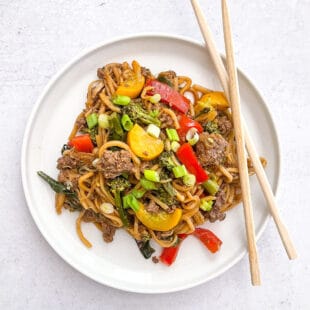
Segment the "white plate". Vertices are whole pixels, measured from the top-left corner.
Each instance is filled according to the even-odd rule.
[[[93,243],[93,248],[87,249],[76,236],[75,225],[76,213],[65,212],[60,216],[56,215],[54,208],[54,193],[37,175],[35,171],[42,170],[52,176],[57,177],[56,161],[60,154],[60,149],[65,142],[77,115],[83,109],[88,84],[96,78],[97,68],[111,62],[121,62],[135,59],[155,73],[173,68],[179,75],[188,75],[195,82],[213,89],[221,89],[209,56],[202,45],[184,38],[150,34],[124,38],[99,45],[87,51],[67,65],[47,86],[35,105],[28,123],[23,142],[22,159],[22,177],[25,195],[31,214],[44,237],[59,255],[72,266],[89,277],[105,285],[128,291],[148,293],[159,293],[176,291],[192,287],[207,281],[223,273],[241,259],[246,252],[246,242],[242,207],[238,206],[228,213],[225,222],[204,225],[217,234],[223,241],[223,246],[217,254],[210,254],[195,238],[189,238],[183,243],[176,261],[170,268],[143,258],[132,238],[122,231],[117,231],[113,243],[107,244],[103,242],[100,232],[91,224],[83,224],[83,230],[88,239]],[[259,153],[268,159],[267,174],[275,192],[277,188],[280,169],[280,157],[278,141],[274,125],[267,107],[259,93],[244,74],[239,71],[239,80],[243,112],[251,134],[256,144]],[[251,182],[256,234],[260,236],[267,222],[268,214],[265,202],[255,177],[251,177]]]

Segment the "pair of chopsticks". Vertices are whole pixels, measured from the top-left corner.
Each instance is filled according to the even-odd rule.
[[[222,0],[222,15],[225,45],[226,54],[227,72],[216,46],[209,27],[197,0],[191,0],[192,5],[201,31],[213,62],[225,93],[231,104],[232,114],[234,126],[239,169],[244,211],[249,257],[252,285],[260,285],[260,275],[256,245],[252,205],[250,195],[250,189],[245,145],[252,162],[259,182],[269,207],[269,209],[274,221],[289,259],[295,259],[297,254],[287,229],[279,214],[276,204],[274,195],[254,145],[250,137],[244,121],[242,120],[240,108],[240,99],[237,72],[235,64],[233,44],[231,30],[230,18],[226,0]]]

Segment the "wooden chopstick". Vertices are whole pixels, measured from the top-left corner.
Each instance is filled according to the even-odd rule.
[[[230,19],[226,1],[222,0],[222,14],[224,35],[226,55],[227,68],[229,80],[229,87],[230,99],[235,135],[236,146],[238,162],[240,182],[242,194],[247,237],[250,265],[252,285],[260,285],[260,275],[257,252],[255,238],[255,233],[251,197],[247,161],[247,157],[245,147],[245,142],[241,118],[240,98],[238,81],[236,68],[235,66],[234,51],[231,30]]]
[[[247,129],[245,122],[243,120],[243,128],[247,150],[252,161],[252,163],[261,187],[267,201],[269,209],[274,221],[289,259],[293,259],[297,258],[297,254],[287,229],[280,216],[272,189],[260,160],[258,154]],[[219,77],[221,83],[227,98],[230,99],[228,83],[228,76],[224,65],[215,43],[209,27],[197,0],[191,0],[191,1],[196,17],[209,52]]]

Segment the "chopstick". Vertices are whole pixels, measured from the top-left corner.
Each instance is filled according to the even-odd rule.
[[[245,138],[246,146],[259,182],[268,204],[269,209],[274,221],[289,259],[294,259],[298,257],[292,241],[289,235],[288,231],[281,218],[277,208],[275,198],[270,183],[269,183],[264,169],[260,161],[258,154],[247,129],[245,122],[243,120],[243,127]],[[191,0],[192,6],[194,10],[200,29],[217,72],[224,91],[228,99],[230,98],[229,93],[228,80],[228,76],[222,60],[217,48],[209,27],[197,0]]]
[[[240,98],[236,67],[235,66],[234,51],[231,30],[230,19],[226,1],[222,0],[222,15],[224,35],[226,55],[227,68],[229,80],[229,87],[230,99],[235,136],[240,181],[242,194],[247,237],[250,265],[252,285],[260,285],[260,275],[256,245],[252,205],[251,198],[247,160],[244,135],[242,126],[241,115]]]

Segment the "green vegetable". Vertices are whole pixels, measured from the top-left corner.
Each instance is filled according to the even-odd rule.
[[[196,144],[199,140],[199,135],[196,128],[190,128],[186,134],[186,140],[190,143],[188,144],[192,145]]]
[[[155,138],[158,138],[160,134],[160,128],[157,126],[153,124],[149,124],[146,131],[148,134]]]
[[[179,178],[185,176],[187,173],[187,171],[184,165],[179,165],[181,166],[177,166],[172,169],[173,173],[176,178]]]
[[[177,205],[178,203],[174,195],[170,195],[165,189],[164,187],[160,187],[159,189],[154,195],[163,202],[169,206]]]
[[[100,114],[98,118],[98,123],[99,127],[106,129],[110,128],[109,127],[109,116],[106,114]]]
[[[142,189],[142,190],[133,189],[131,192],[132,195],[134,195],[134,197],[138,199],[143,197],[146,191],[147,190]]]
[[[127,131],[131,130],[133,126],[133,123],[130,118],[127,114],[124,114],[121,119],[121,123],[124,129]]]
[[[150,97],[149,101],[154,104],[156,104],[160,102],[161,98],[160,94],[155,94],[151,97]]]
[[[172,128],[166,128],[166,132],[168,137],[170,141],[178,141],[180,140],[177,132],[176,129]]]
[[[200,209],[202,209],[204,211],[211,211],[213,205],[213,201],[211,200],[207,201],[204,199],[203,198],[200,202]]]
[[[144,172],[144,177],[148,180],[154,182],[159,182],[160,180],[160,178],[158,172],[153,170],[145,169]]]
[[[155,118],[158,117],[160,111],[158,110],[151,110],[149,113],[150,116]]]
[[[115,112],[114,112],[110,115],[109,120],[109,126],[111,129],[111,135],[113,140],[123,140],[124,134],[124,132],[121,125],[120,116]]]
[[[119,105],[126,106],[130,103],[131,99],[129,96],[119,95],[117,95],[117,96],[112,99],[114,100],[112,100],[114,104]]]
[[[171,87],[173,88],[173,86],[172,82],[163,75],[159,75],[157,79],[159,82],[166,84]]]
[[[140,206],[139,207],[139,203],[135,196],[131,193],[132,194],[125,195],[123,198],[123,206],[125,209],[129,207],[133,209],[135,212],[139,210]]]
[[[148,240],[144,241],[140,240],[135,240],[137,244],[140,251],[144,257],[145,258],[147,259],[150,258],[155,251],[150,245],[150,241]]]
[[[173,197],[174,196],[176,196],[176,191],[173,186],[171,182],[166,182],[168,183],[163,183],[162,185],[165,190],[169,195]]]
[[[173,152],[177,152],[178,148],[179,150],[180,144],[176,141],[172,141],[171,144],[171,148]]]
[[[140,181],[141,186],[145,189],[148,190],[157,190],[158,188],[155,183],[144,178],[141,178]]]
[[[191,174],[185,174],[187,175],[183,176],[183,183],[188,186],[194,186],[196,182],[196,178],[195,175]]]
[[[164,151],[159,157],[159,164],[163,167],[171,171],[176,165],[172,158],[172,153],[168,151]]]
[[[97,113],[91,113],[93,114],[89,114],[86,118],[86,121],[89,129],[91,129],[97,125],[98,123],[98,117]]]
[[[219,190],[219,186],[216,181],[209,179],[202,184],[207,191],[212,195],[214,196],[218,191]]]
[[[72,211],[80,210],[82,209],[82,205],[81,205],[77,196],[76,192],[72,190],[67,186],[55,180],[43,172],[38,170],[37,174],[50,185],[53,190],[57,193],[63,193],[67,197],[66,202],[70,207],[71,212]]]
[[[219,133],[219,131],[217,123],[213,121],[209,121],[203,125],[205,131],[206,131],[211,134],[212,133]]]
[[[140,122],[140,123],[148,125],[149,124],[153,124],[157,126],[160,126],[160,122],[157,116],[152,116],[147,110],[143,109],[141,105],[138,103],[133,102],[129,105],[124,107],[123,109],[123,113],[128,115],[133,122]]]
[[[129,225],[128,218],[126,213],[123,207],[121,195],[121,191],[122,192],[131,186],[130,182],[126,179],[120,176],[119,176],[108,182],[107,184],[110,188],[112,193],[113,193],[115,201],[115,204],[123,224],[126,228]]]

